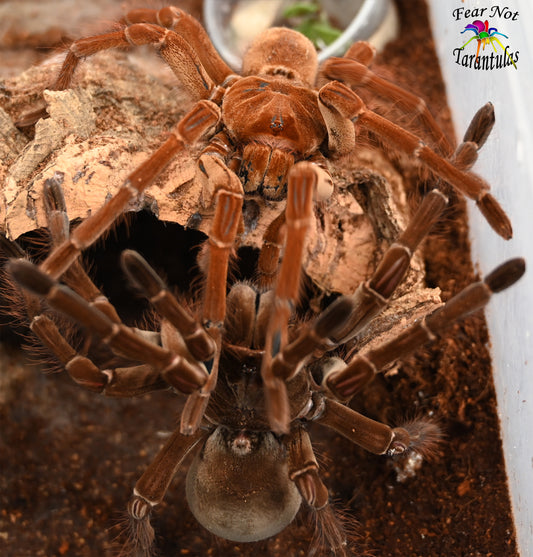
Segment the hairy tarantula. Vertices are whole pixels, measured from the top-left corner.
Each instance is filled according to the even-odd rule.
[[[14,243],[4,240],[5,247],[16,259],[7,264],[11,274],[23,289],[33,332],[57,355],[72,378],[85,388],[111,396],[137,396],[153,390],[170,388],[187,396],[180,424],[136,485],[128,510],[134,534],[134,551],[148,553],[153,542],[149,513],[162,499],[177,468],[189,452],[197,452],[187,476],[187,498],[193,514],[210,532],[235,541],[254,541],[276,534],[292,521],[302,501],[315,508],[332,550],[343,553],[343,532],[335,523],[305,424],[312,422],[330,428],[373,453],[393,455],[413,450],[423,453],[438,439],[438,427],[422,419],[396,429],[364,417],[343,404],[391,362],[431,340],[455,320],[485,305],[492,294],[508,287],[524,273],[523,260],[511,260],[481,282],[473,284],[423,320],[410,326],[397,339],[344,362],[337,350],[351,341],[385,306],[408,269],[411,256],[446,206],[446,198],[436,190],[427,195],[407,228],[387,252],[373,276],[350,297],[341,297],[309,324],[300,322],[293,315],[301,284],[300,269],[307,228],[313,216],[313,201],[328,196],[333,186],[327,160],[353,150],[357,138],[354,129],[368,129],[398,149],[417,158],[438,176],[475,201],[493,228],[506,239],[512,236],[509,220],[489,192],[487,183],[469,171],[491,128],[490,106],[479,112],[458,150],[452,153],[422,102],[401,91],[398,98],[410,109],[418,112],[445,156],[435,153],[415,136],[367,110],[349,86],[363,85],[383,92],[384,84],[367,69],[372,54],[367,45],[357,43],[344,58],[327,61],[318,79],[326,82],[318,91],[316,53],[305,37],[287,29],[272,29],[260,36],[245,55],[242,76],[237,76],[219,59],[199,23],[176,8],[129,12],[125,30],[77,41],[71,46],[54,88],[67,88],[79,59],[105,48],[143,44],[153,44],[198,101],[178,124],[161,147],[142,165],[132,172],[118,193],[70,234],[61,190],[53,181],[45,184],[46,212],[54,249],[39,267],[27,261]],[[136,252],[125,252],[121,261],[128,276],[144,293],[162,318],[161,331],[147,332],[127,327],[77,261],[81,252],[107,231],[133,197],[140,195],[172,158],[199,142],[208,141],[199,159],[198,174],[204,185],[203,205],[214,205],[215,215],[205,254],[205,278],[199,315],[194,315],[176,301],[162,280]],[[227,293],[228,264],[240,230],[243,195],[257,191],[267,198],[286,201],[286,207],[268,229],[258,263],[258,284],[235,283]],[[112,366],[101,368],[91,361],[91,353],[77,353],[43,310],[39,298],[85,327],[113,351]],[[40,109],[19,122],[26,126],[41,115]]]

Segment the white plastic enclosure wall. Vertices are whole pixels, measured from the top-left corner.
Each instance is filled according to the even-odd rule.
[[[474,169],[491,183],[492,191],[508,213],[513,223],[514,237],[509,243],[501,239],[492,231],[474,205],[470,203],[470,220],[474,257],[482,273],[488,272],[498,264],[514,256],[524,256],[530,269],[517,285],[493,299],[486,313],[491,339],[494,375],[505,457],[520,555],[526,557],[533,555],[533,373],[531,368],[533,361],[533,284],[531,272],[533,264],[533,35],[528,30],[533,19],[533,6],[530,0],[503,0],[499,3],[492,0],[428,0],[433,35],[442,70],[457,135],[461,138],[475,110],[490,100],[495,106],[496,125]],[[461,34],[465,26],[477,19],[488,20],[490,25],[509,38],[498,37],[510,52],[519,52],[516,69],[512,65],[498,69],[476,69],[462,66],[454,49],[463,45],[474,33]],[[475,55],[477,44],[475,39],[462,51]],[[490,44],[481,54],[490,55],[494,50]],[[503,51],[495,44],[498,55]]]

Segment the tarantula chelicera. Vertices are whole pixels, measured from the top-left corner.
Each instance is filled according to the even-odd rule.
[[[475,200],[492,227],[506,239],[512,235],[510,222],[482,179],[469,171],[492,126],[492,108],[486,106],[476,115],[460,147],[452,154],[422,101],[396,90],[399,101],[420,115],[444,155],[438,155],[415,136],[366,109],[350,86],[363,85],[383,93],[384,84],[366,68],[372,56],[368,45],[358,43],[343,57],[325,62],[317,79],[316,51],[305,37],[289,29],[271,29],[260,36],[245,54],[242,76],[236,75],[221,61],[199,23],[175,7],[129,12],[124,30],[73,42],[53,88],[67,88],[79,59],[106,48],[153,44],[197,101],[151,157],[131,173],[116,195],[70,233],[65,204],[57,180],[45,182],[46,215],[54,249],[38,267],[26,259],[17,245],[4,238],[3,245],[12,257],[7,269],[22,288],[32,331],[58,357],[71,377],[83,387],[112,397],[136,396],[159,389],[172,389],[187,396],[179,426],[137,483],[127,509],[134,533],[132,552],[149,553],[154,539],[149,513],[163,498],[179,465],[190,452],[196,452],[185,482],[188,502],[198,521],[218,536],[245,542],[273,536],[292,521],[303,501],[315,510],[332,550],[343,553],[344,535],[335,522],[307,430],[310,421],[331,429],[373,453],[395,455],[411,450],[424,453],[439,439],[438,427],[423,418],[396,429],[362,416],[344,404],[387,365],[431,340],[454,321],[485,305],[492,294],[511,286],[525,272],[522,259],[509,261],[385,344],[345,361],[338,350],[355,338],[386,305],[408,269],[412,255],[448,203],[437,189],[426,195],[411,222],[386,253],[371,278],[351,296],[342,296],[307,323],[296,318],[294,310],[300,291],[302,254],[315,200],[328,195],[333,187],[327,161],[354,149],[357,129],[368,129],[395,148],[414,156],[442,179]],[[134,251],[123,252],[122,264],[131,281],[144,293],[162,319],[158,332],[128,328],[77,260],[81,253],[107,231],[132,199],[141,194],[172,159],[201,141],[208,142],[199,158],[198,173],[204,184],[203,204],[215,207],[212,228],[201,260],[205,275],[198,315],[183,307],[148,263]],[[268,228],[257,265],[258,284],[236,282],[228,288],[228,265],[242,226],[242,202],[247,192],[258,192],[270,199],[287,201],[284,208]],[[78,352],[43,308],[48,306],[74,319],[111,351],[106,361],[93,361],[90,341]],[[19,123],[27,126],[42,114],[38,109]],[[325,82],[317,91],[316,80]]]

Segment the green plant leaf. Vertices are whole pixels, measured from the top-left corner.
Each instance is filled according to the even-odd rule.
[[[333,27],[327,23],[307,20],[302,23],[295,29],[306,36],[318,47],[323,46],[323,44],[329,45],[339,37],[343,32]]]
[[[283,12],[283,17],[285,18],[298,17],[310,15],[317,14],[319,10],[319,6],[315,4],[308,2],[297,2],[286,7]]]

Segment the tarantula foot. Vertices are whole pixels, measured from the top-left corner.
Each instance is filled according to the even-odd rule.
[[[153,553],[153,548],[155,537],[154,530],[150,523],[150,514],[153,506],[147,501],[138,495],[134,495],[130,500],[127,507],[129,519],[127,529],[127,540],[120,551],[120,555],[131,557],[150,557]]]
[[[404,424],[403,427],[394,429],[394,438],[387,452],[390,455],[401,454],[406,451],[418,453],[425,460],[430,459],[436,456],[438,452],[438,448],[442,440],[442,433],[440,428],[434,421],[424,418],[420,418]]]
[[[500,205],[491,194],[484,192],[482,196],[476,201],[476,203],[480,211],[495,231],[502,237],[507,240],[511,239],[513,235],[512,225],[508,217],[503,210]]]
[[[146,518],[150,514],[152,507],[150,503],[143,498],[137,495],[134,495],[128,504],[128,513],[130,517],[136,520],[142,520]]]
[[[478,149],[484,145],[493,128],[495,121],[494,107],[492,103],[488,102],[477,111],[464,135],[463,142],[472,142],[476,144]]]
[[[408,432],[403,428],[395,428],[393,431],[393,438],[386,452],[388,456],[392,456],[402,454],[407,451],[410,445],[410,436]]]

